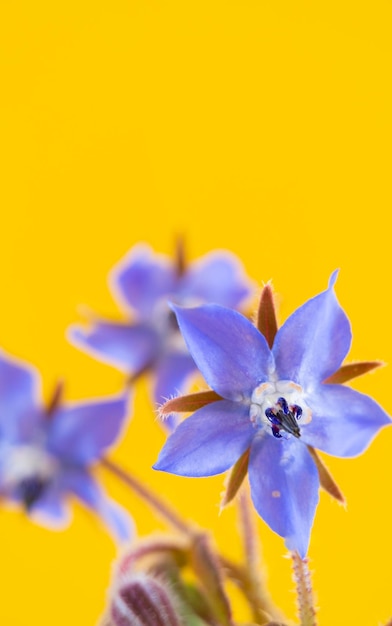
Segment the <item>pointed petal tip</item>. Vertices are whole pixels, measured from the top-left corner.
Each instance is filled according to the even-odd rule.
[[[338,267],[332,274],[329,280],[328,288],[331,289],[333,288],[337,280],[338,275],[340,271],[340,270]]]
[[[74,345],[78,345],[79,343],[83,343],[84,335],[83,328],[82,326],[77,324],[73,324],[66,329],[65,334],[66,340],[70,342],[70,343]]]
[[[179,304],[177,304],[170,300],[168,300],[167,303],[168,307],[172,310],[176,317],[178,322],[178,315],[181,315],[183,311],[188,309],[195,308],[195,307],[184,306]]]
[[[153,470],[160,471],[169,471],[165,464],[161,462],[159,460],[151,466]]]

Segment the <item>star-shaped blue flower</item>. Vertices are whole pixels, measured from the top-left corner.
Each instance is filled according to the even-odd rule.
[[[32,518],[45,526],[61,528],[68,522],[68,513],[65,503],[66,496],[72,494],[88,507],[97,513],[119,540],[129,539],[132,526],[128,513],[107,497],[94,478],[91,471],[94,464],[115,441],[120,434],[128,413],[128,396],[118,396],[110,399],[63,404],[56,402],[48,410],[42,405],[39,378],[35,369],[0,352],[0,495],[12,502],[22,504]]]
[[[304,557],[307,552],[311,529],[318,500],[319,480],[317,468],[307,446],[317,448],[332,455],[347,457],[357,455],[363,451],[380,428],[390,423],[389,417],[373,399],[341,384],[324,383],[339,368],[349,349],[351,341],[350,324],[334,294],[335,272],[327,290],[307,302],[291,315],[277,333],[271,349],[263,335],[241,314],[220,306],[210,305],[189,309],[174,306],[179,325],[194,360],[210,386],[221,398],[199,409],[179,425],[162,450],[154,468],[183,476],[210,476],[226,471],[249,449],[249,475],[252,499],[258,513],[275,532],[285,538],[287,547]]]
[[[87,329],[77,326],[71,327],[68,336],[73,344],[134,377],[146,371],[154,373],[154,400],[159,404],[184,390],[186,382],[196,370],[194,362],[187,350],[178,328],[175,317],[167,304],[168,300],[183,305],[194,305],[212,302],[236,309],[250,292],[251,285],[236,257],[228,252],[213,252],[186,267],[164,256],[154,253],[147,245],[139,244],[115,267],[110,276],[110,287],[130,321],[119,323],[97,320]],[[172,420],[167,420],[166,426],[172,427]]]

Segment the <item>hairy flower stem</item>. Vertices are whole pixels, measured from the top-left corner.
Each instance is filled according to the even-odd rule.
[[[141,483],[132,475],[108,459],[102,458],[101,464],[127,485],[149,505],[176,530],[181,532],[189,538],[191,544],[190,551],[192,564],[197,575],[204,584],[205,589],[211,600],[211,605],[223,626],[232,626],[230,607],[223,585],[223,576],[219,558],[214,553],[209,544],[207,535],[196,530],[181,519],[174,510]]]
[[[189,535],[192,531],[191,527],[178,516],[176,512],[142,483],[130,473],[122,468],[114,462],[106,458],[101,458],[101,465],[117,477],[156,511],[170,526],[184,534]]]
[[[181,538],[156,535],[158,536],[150,536],[145,539],[139,539],[136,545],[125,552],[118,565],[118,571],[123,575],[135,568],[139,561],[153,556],[165,559],[166,561],[169,556],[179,566],[185,565],[187,561],[188,541]]]
[[[308,559],[301,559],[297,552],[292,552],[294,579],[296,584],[298,608],[299,610],[300,626],[317,626],[312,589],[310,579],[310,573],[308,567]]]
[[[243,542],[245,571],[247,584],[245,592],[251,607],[254,622],[261,625],[265,624],[272,619],[282,619],[282,616],[278,609],[274,606],[266,590],[265,579],[261,568],[259,559],[260,549],[257,539],[256,531],[249,501],[249,495],[246,489],[242,489],[239,495],[238,503],[239,511],[240,530]]]
[[[248,562],[245,566],[240,566],[233,563],[227,558],[215,553],[209,546],[207,535],[197,530],[195,526],[187,523],[179,517],[177,513],[160,498],[126,470],[107,458],[102,458],[100,464],[118,478],[136,494],[140,497],[162,518],[175,530],[180,532],[189,543],[188,545],[192,555],[191,561],[197,575],[206,581],[206,572],[210,580],[210,590],[216,599],[219,595],[220,616],[222,621],[222,612],[225,617],[223,623],[231,625],[231,618],[223,585],[223,576],[230,578],[239,587],[250,606],[257,624],[264,624],[273,619],[282,619],[280,615],[258,583],[257,560],[253,554],[250,574]],[[246,523],[244,514],[244,527],[246,524],[248,533],[246,553],[257,549],[255,541],[250,539],[250,523],[249,519]]]
[[[207,596],[210,601],[212,610],[219,623],[223,626],[234,626],[232,619],[230,604],[224,588],[223,573],[219,559],[211,548],[209,540],[206,534],[202,533],[195,534],[191,551],[191,563],[195,572],[202,583]]]

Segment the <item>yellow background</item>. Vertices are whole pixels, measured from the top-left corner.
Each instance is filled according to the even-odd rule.
[[[65,341],[65,328],[78,319],[78,306],[85,303],[101,314],[121,318],[105,282],[110,269],[136,241],[147,240],[157,251],[171,253],[176,233],[185,233],[190,259],[221,246],[237,253],[259,285],[272,278],[280,299],[280,320],[327,285],[329,274],[339,266],[338,295],[353,324],[354,342],[349,359],[392,359],[390,274],[391,140],[391,5],[388,1],[226,0],[103,0],[2,1],[0,5],[1,146],[0,309],[0,346],[42,371],[46,398],[60,376],[66,379],[66,399],[78,399],[117,393],[122,387],[122,374],[76,350]],[[321,626],[380,625],[392,615],[391,576],[392,429],[385,429],[363,456],[351,460],[327,459],[348,500],[347,512],[322,493],[309,551]],[[19,511],[0,510],[1,585],[0,624],[11,626],[94,625],[103,607],[116,546],[97,520],[75,504],[73,525],[65,533],[52,533],[30,523]],[[239,553],[234,507],[217,517],[222,478],[187,480],[154,472],[150,469],[165,438],[152,416],[145,385],[138,385],[134,415],[125,440],[113,456],[174,502],[186,516],[212,528],[221,547],[233,556]],[[259,527],[272,595],[292,619],[295,615],[293,584],[282,541],[260,522]],[[115,481],[104,479],[109,491],[133,511],[140,535],[162,526],[138,500]],[[390,412],[391,369],[387,367],[354,383],[358,390],[371,394]]]

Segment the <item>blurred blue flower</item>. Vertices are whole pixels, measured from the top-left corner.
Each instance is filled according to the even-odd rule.
[[[131,521],[126,512],[106,496],[94,478],[91,471],[94,464],[115,441],[119,435],[128,413],[128,396],[119,396],[106,400],[63,404],[56,402],[49,409],[45,409],[40,398],[40,386],[38,374],[32,367],[21,363],[0,352],[0,496],[12,502],[22,504],[33,519],[46,526],[62,528],[69,520],[64,498],[71,493],[89,508],[95,511],[120,541],[128,539],[132,528]]]
[[[175,316],[167,304],[168,300],[178,304],[195,306],[207,302],[212,302],[236,309],[250,292],[251,284],[246,277],[241,265],[235,256],[225,251],[211,252],[187,267],[164,256],[154,253],[147,245],[139,244],[133,248],[111,273],[109,283],[114,295],[130,320],[123,323],[95,320],[88,329],[78,326],[72,326],[67,336],[73,344],[134,377],[146,371],[154,373],[154,384],[153,395],[155,402],[159,404],[182,391],[191,375],[197,371],[193,360],[189,354],[179,331]],[[174,421],[169,419],[165,424],[170,428]]]
[[[342,385],[324,383],[340,366],[350,347],[351,335],[349,322],[334,294],[335,272],[327,290],[307,302],[291,315],[277,333],[271,350],[265,338],[245,317],[234,311],[213,304],[189,309],[174,306],[179,325],[194,360],[210,386],[222,398],[199,409],[183,422],[168,439],[154,468],[183,476],[210,476],[226,471],[249,449],[249,478],[253,503],[259,514],[274,531],[285,538],[287,547],[304,557],[307,552],[311,529],[318,500],[319,480],[317,467],[306,445],[312,446],[332,455],[344,457],[355,456],[363,451],[380,428],[390,423],[389,417],[379,405],[369,397]]]

